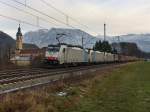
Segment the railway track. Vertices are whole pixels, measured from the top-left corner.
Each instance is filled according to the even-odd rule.
[[[82,72],[86,72],[88,73],[90,71],[97,71],[95,70],[100,69],[106,67],[110,67],[116,65],[114,66],[118,66],[121,64],[112,64],[106,65],[108,64],[104,64],[100,65],[85,66],[73,67],[66,68],[50,69],[43,69],[39,68],[27,69],[22,69],[5,71],[1,71],[0,74],[0,94],[3,94],[12,92],[24,89],[41,85],[54,82],[59,80],[68,78],[74,75],[78,76],[79,75],[83,75]]]
[[[79,67],[68,67],[70,68],[64,68],[50,69],[44,69],[38,68],[24,69],[15,70],[14,72],[14,70],[12,71],[6,72],[8,71],[4,71],[2,72],[1,70],[0,75],[0,84],[6,80],[13,78],[23,77],[27,76],[31,75],[29,76],[33,75],[51,73],[49,74],[54,73],[57,71],[67,70],[68,69],[68,70],[73,69],[77,68],[76,69],[81,68]]]

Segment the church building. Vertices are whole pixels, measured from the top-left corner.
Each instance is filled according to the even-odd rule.
[[[16,56],[19,56],[21,51],[23,48],[23,36],[21,32],[20,24],[19,23],[18,33],[17,31],[16,38],[16,51],[15,52]]]
[[[31,44],[23,43],[23,33],[22,35],[20,24],[19,25],[18,30],[16,34],[16,42],[15,55],[11,60],[13,63],[19,65],[19,66],[30,65],[33,60],[38,57],[44,57],[45,53],[45,49],[43,48],[41,49],[36,46],[37,45]]]

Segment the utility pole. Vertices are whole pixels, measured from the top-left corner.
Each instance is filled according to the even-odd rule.
[[[104,22],[104,47],[107,47],[105,46],[106,36],[106,24]],[[104,58],[106,54],[106,48],[104,48]]]
[[[118,42],[118,53],[121,54],[121,49],[120,40],[120,36],[117,36]]]
[[[84,38],[85,40],[84,35],[84,33],[82,31],[82,41],[81,39],[82,45],[83,50],[85,46]]]
[[[106,40],[106,24],[104,22],[104,43]]]
[[[82,48],[84,48],[84,38],[82,34]]]

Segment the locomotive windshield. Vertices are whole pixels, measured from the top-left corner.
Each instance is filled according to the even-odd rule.
[[[50,53],[48,54],[53,54],[59,52],[60,48],[61,47],[48,47],[48,50],[46,50]]]
[[[54,52],[59,52],[60,47],[49,47],[48,50]]]

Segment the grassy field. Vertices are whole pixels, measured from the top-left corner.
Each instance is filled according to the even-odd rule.
[[[0,112],[150,112],[150,63],[148,62],[137,62],[139,63],[130,64],[120,68],[116,69],[111,72],[108,72],[102,75],[98,76],[97,76],[92,79],[85,80],[77,84],[66,85],[62,84],[63,85],[58,88],[60,89],[52,89],[44,88],[40,90],[36,91],[32,91],[23,93],[19,93],[11,95],[9,95],[5,98],[3,100],[0,104]],[[56,94],[60,91],[67,92],[67,96],[59,96]],[[100,72],[96,74],[101,74],[101,72]]]
[[[91,87],[90,91],[86,98],[85,98],[80,102],[79,107],[81,107],[77,110],[75,109],[76,111],[81,112],[149,112],[150,110],[150,63],[138,63],[136,64],[130,65],[123,68],[117,71],[114,71],[110,76],[106,78],[101,81],[97,80],[93,85],[93,87]]]

